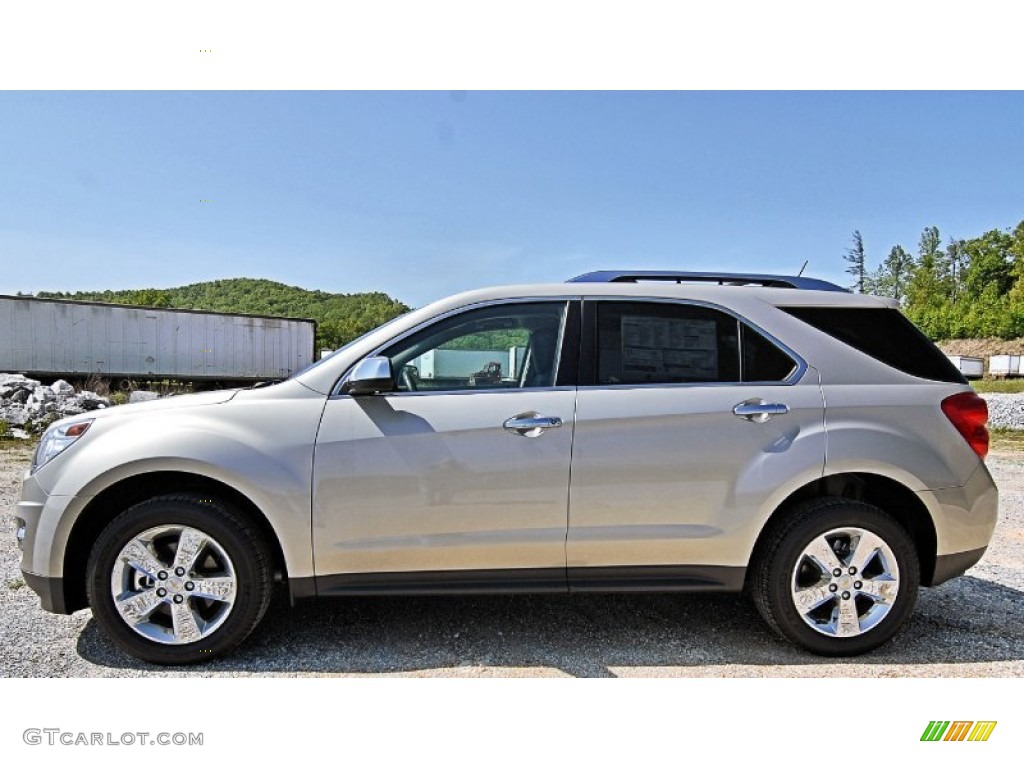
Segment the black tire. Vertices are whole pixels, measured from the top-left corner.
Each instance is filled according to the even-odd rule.
[[[888,513],[867,503],[832,497],[812,500],[796,506],[773,529],[769,530],[755,557],[750,585],[752,596],[761,615],[772,629],[798,646],[821,656],[853,656],[871,651],[891,639],[912,611],[920,582],[919,558],[912,539],[903,527]],[[849,573],[855,542],[865,540],[865,551],[870,551],[865,538],[841,533],[845,529],[859,530],[876,535],[888,549],[866,562],[861,582]],[[825,534],[831,534],[826,540],[841,567],[841,577],[825,571],[804,551]],[[860,592],[862,586],[892,590],[892,568],[898,569],[894,599],[878,601]],[[816,592],[804,597],[808,607],[821,599],[826,601],[820,607],[801,612],[796,602],[805,590]],[[856,626],[856,634],[840,637],[842,623],[847,631]],[[843,605],[844,595],[850,595],[848,605]],[[889,570],[879,572],[884,563]],[[890,554],[895,563],[887,563]]]
[[[87,590],[93,614],[100,626],[119,648],[138,659],[157,664],[170,665],[191,664],[211,660],[234,649],[254,630],[267,610],[272,592],[272,569],[267,545],[261,533],[230,505],[220,500],[190,495],[167,495],[153,498],[136,504],[115,518],[96,539],[87,567]],[[140,569],[125,567],[119,557],[126,546],[143,533],[162,526],[186,527],[207,535],[213,543],[200,550],[196,558],[196,575],[175,579],[172,571],[168,581],[155,581],[157,586],[175,581],[171,591],[179,590],[185,595],[180,602],[194,608],[193,617],[202,617],[205,612],[213,618],[201,631],[210,633],[193,642],[179,640],[177,644],[168,644],[144,635],[132,628],[116,607],[112,584],[116,574],[130,571],[133,579],[143,578]],[[198,570],[206,564],[215,569],[223,564],[226,555],[234,585],[230,606],[183,592],[189,584],[194,585],[205,576]],[[168,599],[147,615],[145,626],[159,634],[161,623],[170,624],[172,606]],[[159,559],[172,564],[176,547],[170,534],[169,555]],[[143,585],[138,590],[149,591],[151,587]],[[177,638],[177,629],[167,628]],[[190,635],[184,631],[180,636],[187,639]]]

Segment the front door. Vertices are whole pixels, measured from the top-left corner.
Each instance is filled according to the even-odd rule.
[[[314,462],[313,537],[318,591],[339,594],[378,590],[417,593],[439,592],[457,583],[461,589],[565,589],[565,550],[570,456],[574,424],[575,386],[558,384],[562,345],[573,343],[564,331],[570,302],[562,301],[483,305],[448,316],[397,341],[377,354],[390,358],[397,388],[393,393],[369,396],[337,395],[328,400],[318,436]]]

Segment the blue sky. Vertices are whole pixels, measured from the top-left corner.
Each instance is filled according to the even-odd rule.
[[[456,291],[490,284],[561,280],[592,269],[621,267],[793,272],[809,259],[807,274],[848,283],[841,257],[855,228],[861,230],[873,265],[897,242],[914,249],[922,227],[936,225],[945,236],[967,237],[1024,220],[1024,93],[716,92],[152,92],[2,92],[0,100],[0,292],[169,286],[223,277],[260,277],[337,292],[381,290],[415,306]]]

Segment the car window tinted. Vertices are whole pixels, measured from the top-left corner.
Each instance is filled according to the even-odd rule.
[[[949,383],[966,383],[966,380],[957,368],[912,322],[896,309],[851,307],[782,307],[784,311],[821,331],[895,369],[917,377]]]
[[[565,302],[503,304],[468,311],[440,321],[397,343],[383,353],[391,359],[398,391],[446,391],[554,386],[557,369],[558,349],[566,307]]]
[[[600,302],[598,306],[598,339],[597,384],[624,384],[734,382],[739,380],[738,320],[724,313],[701,306],[661,303],[621,302]]]
[[[727,313],[696,305],[644,302],[600,302],[598,306],[598,341],[597,384],[783,382],[798,368],[795,360],[762,334]]]
[[[746,382],[779,382],[787,379],[796,369],[796,362],[775,344],[756,331],[741,322],[742,380]]]

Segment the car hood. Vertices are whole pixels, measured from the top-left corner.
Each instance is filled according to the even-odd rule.
[[[229,401],[239,393],[238,389],[222,390],[183,395],[168,396],[155,400],[97,409],[83,414],[62,418],[55,424],[71,423],[85,419],[101,419],[139,416],[158,411],[221,404]]]

